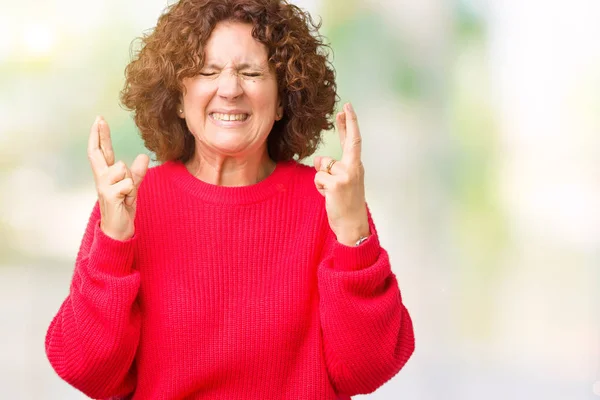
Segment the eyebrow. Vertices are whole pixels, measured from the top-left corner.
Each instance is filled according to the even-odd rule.
[[[236,65],[236,69],[254,69],[263,70],[266,68],[265,67],[259,64],[241,63],[243,64]],[[221,69],[222,67],[212,62],[204,66],[205,68],[214,69]]]

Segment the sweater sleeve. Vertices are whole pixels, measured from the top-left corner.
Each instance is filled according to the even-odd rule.
[[[350,247],[337,242],[334,234],[326,223],[326,236],[323,256],[318,269],[318,282],[320,297],[320,314],[325,360],[331,382],[340,394],[348,396],[372,393],[398,373],[413,353],[414,349],[414,336],[412,322],[408,312],[403,303],[397,280],[391,269],[388,253],[380,246],[378,236],[369,212],[369,222],[371,234],[367,240],[357,247]]]
[[[139,341],[141,320],[140,310],[136,300],[140,283],[140,273],[133,268],[136,236],[126,241],[117,241],[104,234],[100,228],[100,210],[97,202],[90,217],[77,257],[69,294],[49,326],[45,341],[46,354],[53,368],[62,379],[92,398],[102,398],[128,394],[134,390],[136,382],[134,359]]]

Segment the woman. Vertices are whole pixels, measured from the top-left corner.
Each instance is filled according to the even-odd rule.
[[[69,294],[48,329],[45,351],[58,376],[93,398],[174,399],[335,399],[376,390],[402,368],[414,350],[413,329],[385,250],[381,248],[365,202],[360,135],[355,114],[349,103],[335,116],[344,152],[341,160],[316,156],[313,169],[294,161],[313,154],[324,129],[329,129],[336,98],[334,75],[311,17],[283,0],[183,0],[168,9],[127,69],[122,101],[133,112],[146,146],[162,164],[148,169],[149,157],[140,154],[130,167],[115,161],[107,122],[97,117],[90,132],[88,153],[99,197],[93,210],[80,249]]]

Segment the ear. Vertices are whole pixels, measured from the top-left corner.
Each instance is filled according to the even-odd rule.
[[[184,105],[180,104],[176,107],[176,112],[178,117],[182,119],[185,119],[185,115],[183,106]]]
[[[188,78],[184,78],[182,82],[181,81],[183,88],[183,92],[179,94],[179,101],[176,107],[175,111],[178,117],[182,119],[186,119],[185,118],[184,97],[187,90],[187,87],[186,82]]]
[[[279,101],[276,112],[276,116],[275,120],[278,121],[282,119],[283,117],[284,109],[282,103],[281,105],[281,101]]]

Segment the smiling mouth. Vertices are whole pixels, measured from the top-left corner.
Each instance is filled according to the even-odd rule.
[[[234,114],[214,113],[210,113],[209,116],[214,119],[220,121],[240,121],[242,122],[248,119],[249,115],[244,113],[240,114]]]

